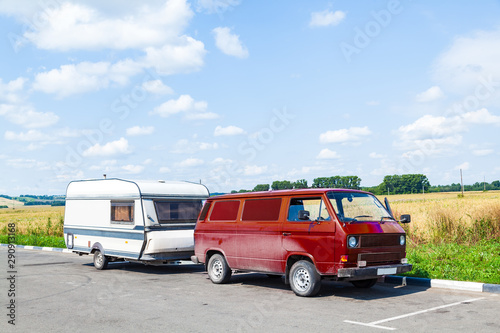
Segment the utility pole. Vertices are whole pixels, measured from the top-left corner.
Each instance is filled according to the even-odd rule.
[[[461,182],[461,186],[462,198],[464,195],[464,189],[463,180],[462,173],[462,169],[460,169]]]

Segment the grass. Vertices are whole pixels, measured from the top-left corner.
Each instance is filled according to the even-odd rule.
[[[468,245],[449,243],[420,245],[407,248],[407,255],[409,262],[413,264],[413,270],[403,275],[428,278],[451,280],[467,281],[500,284],[500,238],[495,240],[489,240],[481,241],[473,245]]]

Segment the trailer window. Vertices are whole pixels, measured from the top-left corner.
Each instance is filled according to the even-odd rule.
[[[202,203],[201,200],[180,200],[176,201],[155,201],[155,207],[158,218],[160,224],[171,223],[195,223],[202,207]]]
[[[133,218],[134,214],[134,202],[111,202],[111,223],[118,223],[133,224],[134,220]]]

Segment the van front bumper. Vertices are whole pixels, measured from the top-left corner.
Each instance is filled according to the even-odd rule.
[[[366,267],[342,268],[338,270],[337,278],[343,278],[353,280],[362,279],[375,278],[379,276],[386,275],[391,275],[403,273],[408,272],[412,270],[412,264],[396,264],[394,265],[372,266]]]

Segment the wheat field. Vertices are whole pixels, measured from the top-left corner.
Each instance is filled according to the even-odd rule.
[[[462,198],[458,192],[397,195],[388,196],[394,214],[397,218],[402,214],[411,214],[412,222],[404,226],[408,234],[410,241],[416,244],[449,242],[462,243],[476,243],[484,239],[500,238],[500,191],[489,191],[487,192],[465,192]],[[383,195],[379,199],[384,199]]]

